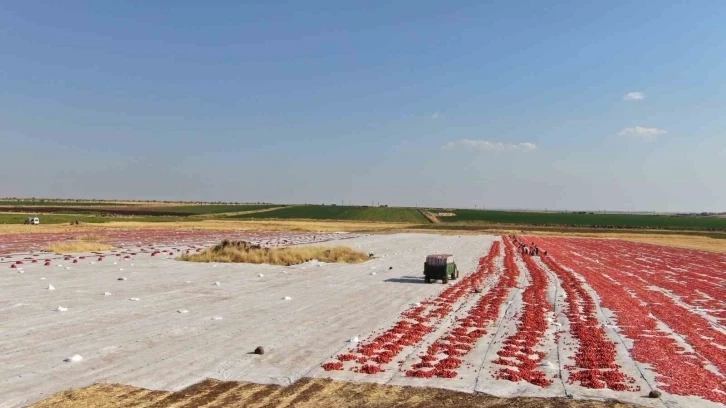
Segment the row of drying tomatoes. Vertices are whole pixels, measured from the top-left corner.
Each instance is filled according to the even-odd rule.
[[[493,362],[503,366],[493,376],[498,379],[504,379],[516,382],[523,381],[543,387],[551,385],[554,380],[547,378],[546,373],[536,367],[545,359],[546,353],[535,350],[535,346],[541,345],[544,340],[545,333],[549,327],[546,319],[547,313],[554,310],[547,298],[547,291],[549,284],[545,271],[530,257],[524,257],[525,265],[531,279],[530,285],[522,292],[522,299],[524,306],[517,327],[517,332],[504,341],[504,347],[497,352],[499,358]]]
[[[432,300],[426,300],[402,313],[401,318],[395,323],[393,327],[371,338],[365,339],[346,353],[337,357],[337,362],[323,364],[324,370],[343,370],[342,361],[351,361],[349,370],[369,374],[380,372],[365,366],[372,362],[378,364],[378,369],[383,370],[380,365],[389,364],[403,351],[404,347],[415,346],[421,343],[426,335],[434,331],[454,310],[454,306],[473,293],[473,289],[480,286],[486,274],[491,272],[494,260],[500,251],[500,242],[495,242],[490,249],[488,255],[480,259],[479,264],[476,271],[448,287]],[[352,360],[349,355],[358,356]]]

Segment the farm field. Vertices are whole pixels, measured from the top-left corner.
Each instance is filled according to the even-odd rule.
[[[14,200],[6,199],[0,199],[0,206],[50,206],[48,205],[57,206],[117,206],[121,203],[113,202],[92,201],[80,200],[48,200],[18,199]]]
[[[49,201],[45,202],[22,200],[16,201],[0,200],[0,224],[21,224],[25,218],[39,215],[43,224],[61,224],[76,220],[89,223],[128,222],[188,222],[204,220],[235,221],[290,220],[347,221],[378,223],[404,223],[418,226],[418,228],[442,231],[453,230],[485,231],[495,229],[517,228],[526,229],[537,228],[554,232],[567,230],[572,232],[635,231],[653,231],[692,233],[719,235],[713,237],[726,237],[726,218],[715,216],[684,216],[620,214],[549,213],[460,209],[448,210],[420,210],[416,208],[361,206],[248,204],[126,203],[109,203]],[[453,213],[455,216],[440,216],[428,220],[421,211]]]
[[[156,395],[155,406],[170,406],[197,397],[209,384],[230,391],[235,384],[195,383],[207,379],[288,386],[299,380],[333,399],[344,384],[381,384],[399,387],[383,394],[406,393],[409,386],[488,394],[500,398],[523,397],[605,401],[610,399],[651,407],[716,407],[726,403],[726,292],[726,255],[616,240],[557,237],[522,237],[548,251],[547,256],[531,257],[518,252],[515,242],[507,236],[410,234],[372,235],[240,232],[235,236],[270,246],[345,239],[344,244],[377,257],[357,266],[313,263],[289,267],[262,265],[184,263],[174,259],[179,253],[198,251],[226,234],[222,231],[189,231],[165,238],[161,231],[131,234],[114,242],[123,247],[112,253],[84,257],[25,253],[43,238],[12,244],[13,255],[0,258],[0,308],[6,316],[0,336],[2,346],[0,384],[9,400],[4,406],[20,406],[39,401],[53,393],[101,382],[161,391],[193,390],[179,394],[134,392],[128,395]],[[463,276],[447,285],[422,283],[421,263],[427,253],[452,252]],[[75,392],[74,400],[102,392],[93,387]],[[71,364],[62,360],[77,353],[84,358]],[[267,350],[263,356],[250,354],[260,344]],[[660,398],[647,398],[649,391],[662,391]],[[17,238],[2,236],[3,244]],[[334,379],[333,385],[315,379]]]
[[[161,206],[145,208],[151,212],[152,214],[154,210],[160,211],[196,215],[215,214],[254,211],[263,210],[280,207],[284,207],[284,205],[267,204],[261,205],[246,205],[179,205],[164,207]]]
[[[482,222],[500,224],[569,226],[576,227],[606,227],[629,228],[658,229],[705,230],[726,230],[726,219],[714,216],[710,217],[684,217],[660,215],[618,214],[596,214],[558,213],[499,211],[475,210],[450,210],[455,216],[438,217],[442,223],[468,222]]]
[[[293,206],[286,208],[270,211],[252,214],[248,214],[230,217],[236,219],[306,219],[329,220],[344,220],[411,223],[418,223],[425,224],[429,222],[418,209],[408,208],[380,207],[325,206],[306,205],[308,206]]]
[[[241,212],[256,211],[279,207],[281,205],[192,205],[188,206],[182,205],[173,205],[165,206],[161,205],[151,206],[138,205],[110,206],[56,206],[52,205],[40,206],[25,206],[15,205],[13,206],[0,206],[0,212],[60,214],[93,214],[101,216],[110,215],[143,216],[151,217],[158,216],[182,216],[186,217],[191,216],[217,214]]]
[[[102,223],[110,221],[105,218],[88,215],[66,214],[48,214],[46,215],[40,215],[43,225],[52,224],[66,224],[76,220],[85,223]],[[28,212],[29,213],[4,213],[0,212],[0,224],[22,225],[26,218],[38,216],[37,214]]]

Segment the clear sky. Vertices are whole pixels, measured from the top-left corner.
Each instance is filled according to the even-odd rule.
[[[711,1],[357,1],[154,1],[144,2],[84,1],[41,2],[29,0],[3,3],[0,14],[0,196],[14,196],[259,201],[282,203],[341,203],[468,207],[685,211],[726,211],[726,1]]]

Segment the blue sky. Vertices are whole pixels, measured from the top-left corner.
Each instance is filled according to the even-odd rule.
[[[342,203],[469,207],[683,211],[726,211],[726,24],[726,2],[457,1],[331,2],[158,1],[132,5],[126,2],[68,1],[57,3],[29,1],[0,5],[0,179],[0,196],[76,197],[259,201],[286,203]]]

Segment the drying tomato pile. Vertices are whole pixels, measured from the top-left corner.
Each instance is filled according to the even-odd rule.
[[[607,388],[618,391],[639,391],[639,387],[629,385],[636,381],[622,373],[619,365],[615,364],[616,354],[615,343],[607,339],[604,328],[597,318],[595,302],[591,295],[586,291],[582,284],[574,275],[558,265],[550,256],[542,258],[548,268],[558,275],[561,284],[566,294],[566,300],[565,313],[569,321],[571,334],[579,343],[576,352],[574,366],[568,365],[564,367],[571,371],[568,382],[572,383],[579,382],[583,387],[597,389]]]
[[[636,361],[647,364],[655,374],[658,387],[672,394],[697,396],[726,405],[726,341],[719,318],[723,315],[726,298],[723,271],[726,261],[723,255],[627,242],[580,239],[548,238],[542,239],[532,238],[539,245],[547,248],[554,259],[545,258],[549,268],[563,276],[569,274],[563,266],[580,274],[599,295],[602,306],[614,312],[621,335],[633,341],[632,356]],[[604,381],[589,372],[580,375],[586,381]],[[585,360],[598,357],[584,355]],[[692,351],[683,346],[686,342]]]
[[[406,376],[410,377],[429,378],[435,377],[446,378],[453,378],[457,376],[456,370],[462,365],[462,360],[458,358],[467,354],[474,346],[478,340],[487,334],[486,327],[499,318],[501,308],[511,289],[516,286],[519,271],[514,261],[514,253],[512,244],[505,240],[505,264],[504,273],[499,276],[494,288],[486,293],[469,311],[465,317],[458,320],[452,329],[428,347],[425,354],[420,356],[421,362],[414,365],[412,370],[406,371]],[[491,251],[480,263],[480,269],[494,273],[495,269],[494,261],[499,251],[499,242],[495,242],[496,250]]]
[[[517,332],[504,341],[504,347],[497,352],[499,358],[493,363],[505,366],[496,372],[494,377],[498,379],[504,379],[516,382],[522,380],[543,387],[548,386],[554,382],[542,371],[536,369],[545,357],[546,353],[534,349],[541,343],[544,335],[548,328],[546,317],[547,313],[553,310],[547,298],[547,289],[549,281],[545,272],[530,256],[524,256],[525,264],[531,278],[531,282],[522,295],[524,305],[521,317],[517,325]]]
[[[370,375],[381,372],[396,360],[400,368],[405,363],[401,357],[417,347],[422,348],[404,375],[415,378],[458,378],[461,370],[475,367],[470,354],[502,316],[501,312],[522,271],[530,278],[522,294],[522,303],[516,314],[516,333],[503,333],[504,342],[492,364],[494,379],[525,382],[548,388],[559,377],[540,367],[554,343],[574,352],[572,360],[562,367],[566,382],[588,388],[635,392],[640,390],[639,369],[655,378],[650,386],[677,395],[700,397],[726,405],[726,275],[726,256],[717,254],[620,241],[547,237],[525,237],[549,253],[540,257],[522,256],[523,266],[516,263],[517,256],[512,241],[506,238],[494,244],[474,273],[447,288],[438,296],[408,309],[390,329],[377,333],[322,367],[327,370],[349,370]],[[425,348],[420,346],[428,335],[440,327],[486,279],[489,289],[437,339]],[[556,283],[563,289],[562,316],[569,324],[569,332],[558,330],[551,336],[549,315],[554,311],[548,297],[548,289]],[[622,367],[617,362],[632,359],[641,365]],[[549,272],[558,277],[558,283],[550,279]],[[623,339],[628,348],[626,352],[619,339]],[[504,268],[498,267],[502,253]]]
[[[374,337],[363,341],[347,353],[338,356],[337,361],[350,361],[350,371],[368,374],[374,374],[383,370],[380,365],[389,364],[402,352],[405,347],[415,346],[422,342],[425,336],[435,330],[454,310],[454,305],[458,304],[473,293],[474,288],[479,287],[482,283],[486,274],[492,272],[494,259],[500,252],[500,242],[495,242],[490,249],[488,255],[480,259],[479,264],[475,272],[464,277],[459,281],[449,286],[432,300],[426,300],[402,313],[402,318],[395,323],[393,327]],[[324,369],[328,371],[344,369],[344,367],[323,365]],[[379,364],[372,367],[371,362]],[[449,372],[441,375],[451,375]]]

